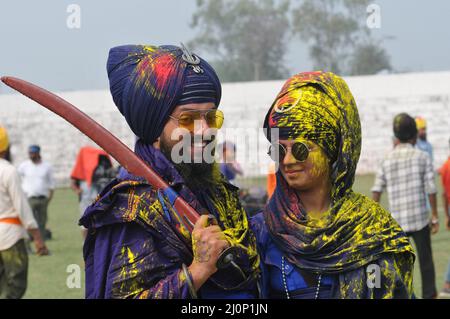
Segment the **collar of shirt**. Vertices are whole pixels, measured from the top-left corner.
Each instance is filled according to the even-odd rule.
[[[415,147],[412,144],[408,143],[401,143],[399,144],[394,148],[399,149],[407,148],[410,149]]]

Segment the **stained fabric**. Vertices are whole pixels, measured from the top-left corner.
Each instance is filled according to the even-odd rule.
[[[412,295],[412,277],[414,254],[408,239],[398,224],[386,210],[370,199],[352,190],[356,168],[361,148],[361,129],[357,107],[352,95],[344,80],[332,73],[318,72],[296,74],[286,82],[266,116],[265,125],[270,140],[270,131],[278,127],[280,139],[306,139],[315,143],[324,150],[330,160],[332,185],[331,198],[332,202],[331,207],[320,220],[309,218],[301,204],[301,194],[290,188],[279,170],[277,174],[277,187],[263,213],[270,237],[296,267],[316,273],[335,274],[342,274],[336,295],[343,297],[364,297],[362,279],[365,273],[364,267],[391,253],[395,258],[386,259],[383,276],[392,279],[399,275],[407,288],[409,297]],[[385,287],[385,297],[392,296],[396,280],[391,280],[393,286]]]
[[[94,204],[87,209],[79,223],[90,230],[84,248],[84,255],[86,262],[86,290],[88,298],[190,298],[187,282],[181,269],[182,264],[190,265],[192,258],[191,236],[166,196],[149,185],[144,179],[132,175],[122,169],[121,175],[109,185],[105,189]],[[213,275],[201,289],[199,295],[204,298],[256,298],[256,280],[259,270],[259,260],[256,250],[256,240],[249,228],[245,213],[239,204],[237,188],[222,179],[217,181],[217,188],[192,190],[187,188],[183,179],[175,168],[160,151],[140,140],[136,144],[135,152],[178,192],[190,205],[200,212],[210,212],[215,216],[226,237],[238,250],[236,262],[250,279],[244,283],[240,275],[231,269],[220,271]]]
[[[322,273],[319,291],[317,296],[318,274],[306,271],[295,266],[285,259],[285,270],[282,269],[284,252],[276,245],[269,233],[262,214],[258,214],[251,219],[251,225],[258,240],[258,247],[260,252],[262,275],[261,289],[263,297],[268,298],[283,299],[287,297],[286,287],[291,299],[315,299],[323,299],[346,298],[359,298],[370,299],[395,298],[400,299],[411,298],[411,264],[408,255],[393,253],[385,254],[362,269],[360,268],[335,274]],[[374,283],[375,278],[380,285],[369,285],[366,283]],[[309,283],[305,276],[310,277]]]
[[[179,47],[166,45],[162,46],[131,45],[113,47],[109,53],[107,68],[111,94],[116,105],[127,121],[134,134],[148,143],[152,143],[160,136],[165,125],[176,106],[185,104],[213,102],[218,107],[221,97],[221,85],[216,73],[208,63],[196,55],[199,60],[198,68],[202,71],[195,70],[193,65],[188,63],[182,58],[183,52]]]

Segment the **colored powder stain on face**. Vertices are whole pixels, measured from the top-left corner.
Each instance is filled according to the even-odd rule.
[[[321,147],[309,140],[302,138],[297,138],[293,141],[297,142],[301,142],[307,145],[310,150],[308,157],[306,162],[312,165],[308,172],[313,178],[319,178],[321,177],[328,180],[330,177],[330,161]]]
[[[310,155],[310,161],[313,165],[310,171],[311,175],[314,177],[322,177],[328,179],[329,177],[330,166],[330,162],[323,150],[318,146],[314,144],[314,150],[310,152],[309,157]]]

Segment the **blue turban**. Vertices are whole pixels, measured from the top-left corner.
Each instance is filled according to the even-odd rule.
[[[40,146],[38,145],[30,145],[28,149],[29,153],[39,153],[40,151]]]
[[[213,102],[217,108],[221,98],[221,85],[217,75],[214,70],[206,61],[195,55],[200,60],[198,66],[201,72],[194,70],[195,65],[187,62],[182,58],[183,50],[175,46],[167,46],[124,45],[110,49],[107,65],[107,69],[112,97],[117,107],[124,116],[133,132],[146,143],[153,143],[161,134],[163,129],[175,107],[184,104]]]

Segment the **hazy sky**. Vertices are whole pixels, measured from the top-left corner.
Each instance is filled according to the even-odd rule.
[[[196,7],[195,0],[167,0],[163,1],[141,0],[114,1],[98,0],[43,0],[39,1],[9,0],[0,0],[0,75],[15,75],[54,91],[85,89],[98,89],[107,88],[106,60],[110,47],[122,44],[177,44],[181,41],[186,42],[195,37],[195,31],[188,27]],[[384,45],[392,59],[392,64],[397,71],[429,71],[450,70],[450,0],[378,0],[373,2],[381,6],[381,29],[375,31],[375,35],[384,38]],[[292,40],[287,50],[286,63],[292,73],[311,69],[311,63],[307,53],[307,47],[298,40]],[[68,17],[67,8],[69,4],[78,4],[81,9],[81,29],[68,29],[66,22]],[[10,92],[1,84],[0,93]]]

